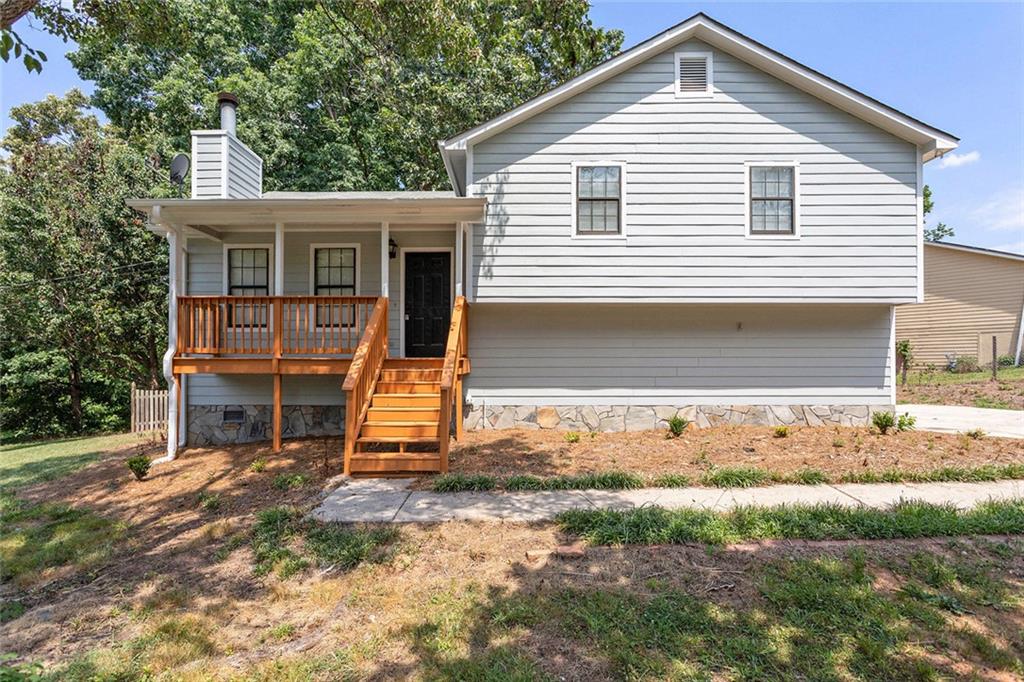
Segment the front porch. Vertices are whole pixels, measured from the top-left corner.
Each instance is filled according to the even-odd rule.
[[[344,407],[345,471],[351,473],[445,471],[451,422],[461,431],[462,377],[469,371],[466,294],[472,290],[471,222],[483,218],[484,200],[448,196],[377,193],[296,199],[271,193],[261,199],[151,200],[133,203],[150,213],[152,225],[167,236],[171,249],[169,342],[164,366],[172,386],[169,456],[186,442],[189,408],[226,410],[227,405],[264,405],[272,408],[272,423],[267,426],[275,451],[281,450],[283,406]],[[272,395],[245,395],[244,376],[268,376],[273,382]],[[307,392],[301,377],[338,376],[337,390],[325,391],[323,382]],[[426,453],[411,453],[413,444],[428,444]],[[284,401],[283,381],[293,382]]]

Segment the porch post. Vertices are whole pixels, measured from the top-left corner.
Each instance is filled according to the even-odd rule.
[[[282,296],[284,287],[284,224],[278,221],[275,225],[274,269],[274,286],[273,295],[278,296]]]
[[[464,296],[464,222],[456,222],[455,237],[455,297]]]
[[[389,297],[390,290],[389,275],[390,266],[389,245],[390,238],[389,233],[389,222],[381,222],[381,247],[380,270],[380,276],[381,288],[380,295],[384,297]]]
[[[473,280],[474,256],[473,237],[474,223],[465,223],[464,228],[466,243],[465,261],[466,265],[465,279],[464,286],[467,302],[472,302],[474,298]]]

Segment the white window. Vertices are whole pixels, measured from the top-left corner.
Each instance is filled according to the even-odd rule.
[[[748,162],[745,192],[745,208],[747,236],[753,238],[799,238],[799,165],[795,162],[767,162]]]
[[[625,235],[626,215],[626,185],[625,164],[619,161],[609,162],[602,161],[586,162],[572,162],[572,235],[579,237],[621,237]]]
[[[675,88],[676,96],[682,98],[710,98],[713,94],[713,57],[711,52],[676,52],[675,57]]]
[[[357,296],[359,292],[359,244],[310,244],[310,293],[314,296]],[[355,306],[351,303],[316,303],[316,326],[324,327],[352,326],[355,319]]]
[[[272,295],[273,269],[273,246],[269,244],[225,244],[223,263],[223,287],[225,295],[241,297],[264,297]],[[269,307],[265,301],[252,300],[232,303],[228,307],[228,318],[230,326],[267,327],[269,322]]]

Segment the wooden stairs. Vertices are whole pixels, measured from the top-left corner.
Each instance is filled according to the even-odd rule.
[[[365,419],[360,429],[350,461],[350,473],[356,475],[437,472],[441,470],[441,456],[439,444],[439,424],[441,409],[440,383],[443,363],[443,358],[385,359],[376,384]]]
[[[370,318],[345,380],[346,414],[344,473],[356,476],[390,476],[447,471],[449,442],[454,424],[456,439],[462,436],[463,376],[469,373],[467,311],[466,299],[460,296],[455,300],[444,358],[387,358],[387,298],[380,299]]]

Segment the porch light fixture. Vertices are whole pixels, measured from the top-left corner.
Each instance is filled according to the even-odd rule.
[[[389,253],[389,258],[393,260],[397,258],[398,254],[398,244],[394,240],[394,239],[389,237],[388,243]]]

